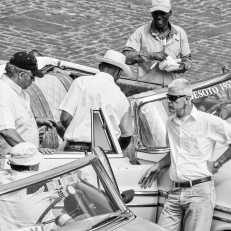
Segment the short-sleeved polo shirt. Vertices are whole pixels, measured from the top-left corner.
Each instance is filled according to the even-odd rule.
[[[151,27],[152,23],[149,23],[142,26],[135,31],[128,40],[125,47],[130,47],[138,52],[142,51],[146,53],[147,52],[159,52],[164,51],[173,58],[179,58],[190,54],[190,50],[186,33],[181,27],[174,25],[170,24],[171,30],[170,39],[167,40],[166,44],[163,43],[157,35],[157,33]],[[144,63],[138,63],[138,79],[142,81],[161,84],[166,85],[173,81],[172,80],[176,78],[176,74],[171,72],[164,71],[159,69],[159,64],[155,65],[151,70],[150,68],[156,61],[149,61]]]
[[[129,103],[126,97],[115,83],[114,78],[110,75],[104,72],[100,72],[93,76],[86,76],[80,77],[74,80],[69,90],[61,104],[59,109],[68,112],[73,118],[66,131],[64,137],[65,140],[79,142],[91,142],[91,122],[90,109],[96,109],[103,108],[106,112],[109,118],[116,136],[118,138],[121,136],[127,137],[132,135],[132,127],[131,122],[128,117],[128,113]]]
[[[0,80],[0,131],[7,129],[15,129],[22,138],[24,140],[32,143],[38,147],[39,145],[39,133],[37,127],[37,125],[30,107],[30,98],[28,94],[19,86],[15,83],[9,78],[7,76],[3,75]],[[7,143],[1,139],[0,146],[1,151],[5,154],[10,151],[11,147]]]

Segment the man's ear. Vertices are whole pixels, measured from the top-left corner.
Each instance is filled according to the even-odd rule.
[[[18,78],[21,80],[23,80],[25,77],[25,73],[23,72],[21,72],[18,74]]]
[[[170,10],[169,15],[171,18],[172,14],[172,10]]]
[[[188,104],[190,101],[190,97],[185,97],[186,101],[185,99],[185,104]]]

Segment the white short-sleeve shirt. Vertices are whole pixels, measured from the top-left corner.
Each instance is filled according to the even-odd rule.
[[[37,127],[37,125],[30,107],[30,98],[28,94],[19,86],[9,78],[3,74],[0,80],[0,131],[7,129],[15,129],[24,141],[30,142],[39,147],[39,133]],[[0,150],[5,154],[10,151],[11,147],[4,141],[1,136],[0,143]]]
[[[74,80],[69,90],[61,104],[59,109],[68,112],[73,118],[66,131],[63,139],[70,141],[87,142],[91,142],[91,124],[90,109],[96,109],[103,108],[107,113],[112,125],[114,131],[117,138],[121,136],[127,137],[132,135],[132,126],[130,121],[128,118],[128,113],[129,103],[126,97],[115,83],[114,78],[110,75],[104,72],[100,72],[93,76],[86,76],[80,77]]]
[[[171,34],[172,34],[171,38],[167,40],[166,44],[163,44],[159,38],[156,33],[152,28],[152,23],[148,23],[138,28],[132,35],[131,35],[126,44],[125,47],[132,47],[135,51],[139,52],[141,51],[145,53],[150,52],[160,52],[164,51],[167,54],[173,58],[180,58],[189,54],[190,54],[190,50],[186,33],[181,27],[171,24]],[[172,80],[176,78],[176,73],[164,71],[159,69],[159,63],[152,68],[151,67],[156,61],[149,61],[142,63],[138,63],[138,79],[142,81],[167,85],[172,82]]]
[[[168,139],[170,146],[171,154],[171,158],[170,177],[173,181],[178,182],[193,180],[204,177],[212,176],[207,167],[207,162],[213,158],[215,147],[216,141],[224,145],[231,145],[231,125],[224,120],[219,117],[203,112],[199,111],[193,106],[192,112],[183,122],[178,119],[175,115],[170,117],[167,122],[167,129]]]

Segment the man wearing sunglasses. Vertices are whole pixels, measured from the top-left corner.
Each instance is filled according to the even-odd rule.
[[[1,76],[0,81],[0,146],[1,154],[4,155],[10,152],[11,148],[20,143],[25,142],[30,142],[39,147],[39,134],[38,130],[37,125],[41,126],[44,125],[49,127],[53,127],[55,121],[45,118],[34,118],[30,105],[30,96],[24,91],[35,81],[35,77],[41,78],[45,75],[39,70],[38,71],[37,61],[35,57],[27,52],[18,52],[13,55],[8,63],[6,63],[5,71],[6,73]],[[42,148],[38,150],[44,154],[50,154],[54,151],[50,149],[44,149]],[[3,162],[0,164],[3,165]]]
[[[170,147],[170,152],[146,172],[140,180],[141,187],[150,187],[162,169],[170,166],[169,174],[173,184],[170,190],[164,207],[161,214],[158,224],[170,231],[202,231],[210,231],[215,202],[215,191],[213,179],[213,175],[216,174],[221,166],[231,159],[231,124],[230,124],[218,117],[204,112],[198,111],[192,103],[192,90],[188,81],[184,79],[177,79],[170,84],[166,95],[169,112],[173,114],[167,121],[167,142]],[[216,142],[224,144],[230,147],[215,161],[210,161],[213,155]]]

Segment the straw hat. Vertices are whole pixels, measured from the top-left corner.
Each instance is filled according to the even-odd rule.
[[[38,164],[44,159],[44,156],[40,153],[35,145],[29,142],[24,142],[16,145],[11,149],[10,157],[8,159],[11,164],[17,165],[30,166]]]
[[[126,58],[122,53],[113,50],[109,50],[105,53],[104,57],[96,57],[97,61],[111,64],[115,66],[119,67],[123,70],[125,74],[129,76],[131,73],[131,71],[129,66],[125,64]]]

